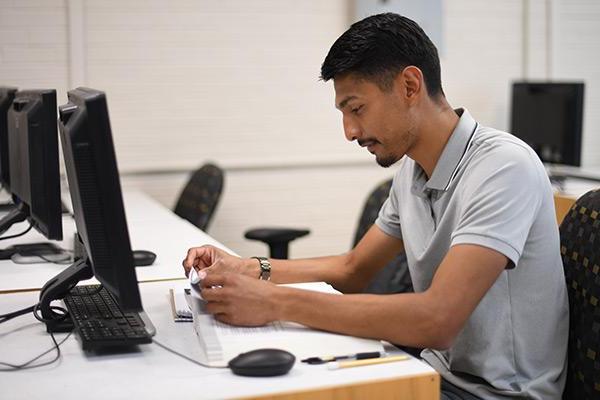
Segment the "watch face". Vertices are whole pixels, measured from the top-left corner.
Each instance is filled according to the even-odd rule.
[[[270,276],[271,268],[270,262],[265,258],[259,258],[259,260],[261,271],[259,278],[262,280],[270,280]]]

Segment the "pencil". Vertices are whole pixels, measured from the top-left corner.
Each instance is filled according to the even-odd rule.
[[[362,366],[379,364],[392,362],[403,361],[411,358],[407,355],[400,355],[398,356],[393,356],[387,357],[357,360],[341,362],[333,362],[328,364],[328,369],[333,370],[338,369],[355,367]]]

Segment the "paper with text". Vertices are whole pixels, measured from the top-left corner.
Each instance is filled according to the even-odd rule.
[[[289,351],[295,355],[298,360],[310,357],[349,354],[363,352],[384,351],[381,341],[359,338],[316,330],[291,322],[279,321],[260,327],[241,327],[229,325],[216,320],[213,316],[204,312],[203,301],[188,296],[187,300],[191,302],[194,328],[201,346],[206,356],[206,362],[214,366],[225,366],[229,360],[241,353],[261,348],[277,348]],[[304,284],[285,285],[305,290],[312,290],[328,293],[339,293],[330,286],[323,283],[302,283]]]

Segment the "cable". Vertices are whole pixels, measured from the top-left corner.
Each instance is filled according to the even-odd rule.
[[[33,314],[34,318],[41,322],[45,323],[52,322],[57,322],[66,319],[69,315],[68,311],[64,308],[57,306],[49,306],[51,311],[60,311],[60,313],[53,313],[57,318],[48,319],[44,318],[38,314],[40,303],[39,303],[34,306],[33,310]]]
[[[50,335],[54,344],[54,346],[37,356],[22,364],[13,364],[5,362],[0,361],[0,364],[9,368],[0,368],[0,372],[12,372],[27,369],[31,369],[40,367],[52,364],[58,360],[61,355],[60,346],[71,336],[72,332],[71,330],[60,342],[57,342],[52,332],[50,332]],[[56,356],[51,360],[39,364],[29,365],[31,364],[45,355],[49,353],[54,350],[56,350]]]
[[[0,361],[0,365],[8,368],[0,368],[0,372],[10,372],[27,369],[31,369],[49,365],[57,361],[61,355],[60,346],[70,337],[73,332],[72,331],[58,343],[53,333],[49,332],[53,342],[54,346],[44,352],[24,363],[20,364],[14,364]],[[34,317],[41,322],[56,321],[64,319],[68,317],[68,311],[62,307],[54,306],[49,307],[54,311],[59,311],[63,314],[56,314],[58,318],[50,320],[41,317],[38,313],[40,303],[37,303],[36,305],[2,315],[0,315],[0,324],[18,316],[27,314],[28,312],[32,312]],[[212,366],[193,359],[153,339],[154,343],[165,350],[190,362],[203,367],[217,369],[225,369],[229,367],[225,366]],[[56,356],[51,360],[39,364],[29,365],[54,350],[56,350]],[[103,286],[100,285],[95,293],[101,290]]]
[[[14,364],[0,361],[0,365],[7,367],[8,368],[0,368],[0,372],[10,372],[27,369],[31,369],[49,365],[57,361],[61,355],[60,346],[71,336],[72,331],[58,343],[52,332],[49,333],[54,344],[54,346],[22,364]],[[42,322],[49,321],[36,314],[40,303],[37,303],[36,305],[2,315],[0,315],[1,323],[3,323],[15,317],[27,314],[29,311],[33,312],[35,318]],[[56,350],[56,356],[51,360],[37,364],[30,365],[53,350]],[[66,310],[60,307],[51,306],[51,310],[60,310],[66,313]],[[63,314],[62,319],[66,318],[67,314]]]
[[[22,236],[29,232],[33,227],[34,226],[30,223],[29,227],[24,231],[18,234],[8,236],[0,237],[0,240],[5,240],[14,238]]]
[[[69,313],[67,309],[57,306],[48,306],[52,312],[53,318],[49,319],[43,317],[39,315],[39,309],[40,303],[35,304],[33,307],[33,316],[39,321],[44,323],[53,322],[57,322],[62,321],[69,317]],[[87,293],[78,294],[74,293],[69,293],[69,296],[76,297],[84,297],[97,294],[103,289],[103,285],[99,285],[93,292]],[[66,292],[70,292],[76,285],[72,285]],[[53,311],[59,311],[57,313]]]
[[[187,360],[195,364],[202,366],[202,367],[218,369],[225,369],[230,367],[224,366],[212,366],[193,359],[192,358],[185,355],[174,350],[159,342],[155,339],[153,339],[153,343],[154,343],[165,350],[171,353]]]
[[[73,263],[73,260],[71,256],[69,256],[67,251],[60,249],[63,252],[52,254],[47,254],[47,256],[65,256],[68,258],[56,260],[51,259],[40,253],[32,252],[21,252],[17,253],[10,258],[14,263],[24,265],[43,263],[46,262],[58,265],[65,265]],[[41,260],[31,261],[23,261],[28,259],[26,257],[37,257]]]
[[[0,315],[0,324],[5,322],[16,317],[26,314],[33,311],[35,309],[35,305],[23,309],[11,312],[6,314]]]

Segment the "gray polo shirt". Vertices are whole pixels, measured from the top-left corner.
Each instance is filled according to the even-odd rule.
[[[485,399],[502,399],[513,397],[537,399],[560,399],[564,388],[568,331],[568,305],[551,187],[542,163],[530,147],[512,135],[477,124],[466,110],[458,109],[460,120],[448,142],[429,180],[420,166],[406,156],[394,178],[389,197],[383,205],[375,224],[385,233],[403,240],[414,288],[418,292],[427,290],[437,269],[451,246],[459,244],[476,244],[496,250],[508,258],[509,264],[472,313],[450,349],[443,351],[425,349],[421,356],[450,382]]]

